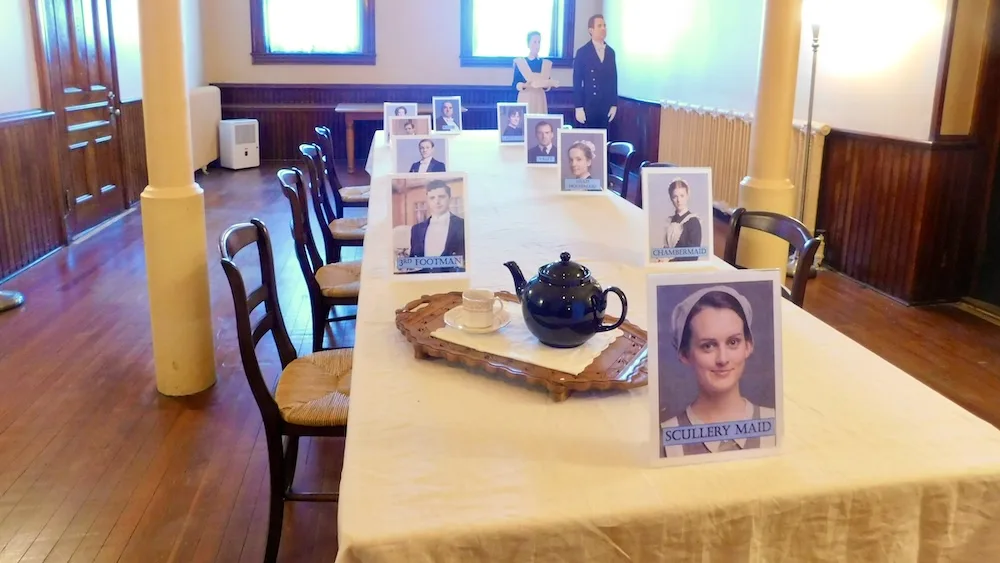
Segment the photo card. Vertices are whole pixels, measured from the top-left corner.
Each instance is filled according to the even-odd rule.
[[[549,114],[526,114],[525,119],[525,154],[526,162],[529,167],[542,167],[555,166],[559,165],[558,132],[563,128],[564,120],[563,115]]]
[[[414,135],[412,136],[401,136],[393,140],[392,150],[394,157],[395,166],[393,170],[396,173],[434,173],[447,172],[449,168],[449,137],[440,135]]]
[[[427,136],[431,134],[431,120],[430,116],[425,115],[421,116],[414,116],[390,117],[388,123],[388,130],[390,133],[390,142],[393,137],[421,135],[419,136]]]
[[[466,213],[468,197],[467,176],[463,173],[430,173],[426,174],[402,174],[390,175],[391,197],[393,273],[402,275],[443,274],[465,274],[468,262],[468,218]]]
[[[781,328],[781,288],[778,270],[735,270],[697,273],[660,273],[647,275],[650,409],[648,452],[654,466],[710,462],[771,455],[780,448],[783,434],[782,355]]]
[[[385,141],[388,143],[391,137],[390,124],[391,118],[396,117],[416,117],[418,114],[418,104],[411,102],[384,102],[383,109],[383,128]]]
[[[457,134],[461,132],[462,128],[462,120],[463,114],[461,96],[434,96],[432,99],[433,123],[433,130],[438,133],[445,134]]]
[[[559,129],[557,137],[557,144],[560,149],[560,189],[564,192],[579,192],[602,193],[608,186],[607,129]]]
[[[647,218],[647,249],[645,253],[647,266],[676,262],[711,261],[714,249],[712,177],[710,168],[654,167],[644,167],[641,171],[643,209]]]
[[[526,103],[508,102],[501,102],[497,104],[498,130],[501,145],[519,145],[525,143],[525,116],[528,111],[528,106]]]

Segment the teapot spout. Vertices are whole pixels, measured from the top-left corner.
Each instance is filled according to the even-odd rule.
[[[515,285],[515,292],[520,298],[525,288],[527,283],[518,265],[514,261],[510,261],[503,264],[507,267],[511,274]]]

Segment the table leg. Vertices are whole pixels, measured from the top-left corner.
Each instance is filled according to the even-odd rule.
[[[355,140],[354,117],[348,114],[346,117],[346,135],[347,167],[349,173],[355,173]]]

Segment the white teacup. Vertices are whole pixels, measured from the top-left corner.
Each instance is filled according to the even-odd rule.
[[[495,314],[504,309],[503,301],[496,297],[493,291],[486,289],[466,289],[462,295],[463,314],[462,319],[464,324],[472,328],[486,328],[492,326],[494,322]]]

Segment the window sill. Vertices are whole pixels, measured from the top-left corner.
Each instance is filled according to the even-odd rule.
[[[473,56],[464,55],[460,57],[460,65],[463,67],[503,67],[512,68],[514,57],[495,57]],[[562,57],[563,58],[546,58],[552,62],[553,68],[572,68],[574,59]]]
[[[376,54],[336,54],[328,53],[324,54],[310,53],[252,53],[252,64],[257,65],[278,64],[301,65],[376,65]]]

